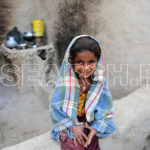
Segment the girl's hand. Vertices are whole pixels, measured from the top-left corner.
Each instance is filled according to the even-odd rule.
[[[74,143],[77,147],[77,142],[82,145],[84,146],[86,142],[88,139],[88,138],[83,131],[83,130],[85,127],[85,125],[76,126],[76,125],[72,127],[72,130],[74,137],[73,141],[74,139]]]
[[[91,127],[86,123],[86,129],[87,127],[90,131],[89,136],[88,134],[88,139],[85,144],[84,147],[86,147],[91,143],[93,136],[97,134],[99,132],[97,131]]]

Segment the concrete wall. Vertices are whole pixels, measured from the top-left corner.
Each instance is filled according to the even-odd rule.
[[[32,29],[31,24],[32,19],[44,19],[45,27],[48,39],[48,42],[53,42],[55,46],[59,58],[58,60],[60,64],[65,51],[68,44],[73,37],[78,34],[90,34],[96,37],[101,43],[103,51],[105,68],[106,69],[105,76],[107,76],[114,100],[120,98],[128,94],[136,89],[146,82],[147,77],[144,73],[140,79],[140,64],[149,64],[149,42],[150,38],[149,36],[150,30],[149,26],[150,26],[149,16],[150,8],[150,0],[138,0],[136,1],[132,0],[122,1],[116,0],[112,1],[96,0],[94,1],[90,0],[80,1],[76,0],[76,1],[70,0],[72,1],[63,0],[65,1],[55,0],[56,1],[48,0],[14,0],[13,3],[7,3],[12,7],[10,22],[8,23],[9,29],[16,25],[22,32],[27,31]],[[122,77],[122,84],[117,78],[114,86],[114,77]],[[107,64],[112,64],[116,66],[112,66],[107,67]],[[149,66],[145,66],[144,71],[149,68]],[[121,68],[120,64],[125,64],[125,66]],[[114,70],[119,72],[114,73]]]
[[[89,14],[89,19],[90,19],[89,23],[91,23],[91,20],[99,20],[97,28],[99,29],[96,36],[101,40],[102,46],[104,54],[104,61],[105,65],[108,64],[115,64],[115,69],[111,65],[108,72],[109,78],[109,85],[113,94],[113,97],[117,99],[133,91],[142,85],[147,78],[145,70],[148,69],[148,66],[142,67],[141,72],[142,70],[141,81],[142,81],[140,84],[140,64],[149,64],[150,62],[148,57],[150,53],[149,48],[150,35],[149,37],[150,29],[149,27],[150,25],[149,17],[150,13],[150,1],[146,0],[139,0],[135,1],[133,0],[119,1],[121,0],[106,1],[102,0],[96,6],[93,2]],[[115,86],[112,85],[113,77],[121,76],[123,81],[121,86],[117,78]],[[122,67],[122,71],[120,67],[121,64],[126,64],[129,66]],[[113,73],[113,68],[117,71],[121,71],[121,73]]]

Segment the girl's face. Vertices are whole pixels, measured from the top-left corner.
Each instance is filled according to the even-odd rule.
[[[79,76],[80,77],[86,79],[90,77],[93,72],[94,74],[95,69],[96,71],[97,60],[98,62],[97,58],[94,53],[88,50],[84,50],[86,51],[78,52],[76,57],[74,58],[73,62],[74,70]]]

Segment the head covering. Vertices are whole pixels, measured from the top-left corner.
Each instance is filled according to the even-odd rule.
[[[100,45],[99,41],[97,41],[94,37],[87,35],[79,35],[72,40],[68,47],[66,51],[66,53],[61,66],[60,71],[59,77],[57,81],[56,88],[53,97],[56,97],[56,91],[59,91],[59,97],[57,97],[57,100],[52,100],[51,104],[53,105],[57,105],[61,106],[62,111],[76,124],[78,124],[77,113],[78,102],[80,94],[80,87],[72,65],[68,62],[69,53],[71,48],[76,41],[81,38],[88,37],[94,40]],[[93,79],[92,85],[91,85],[86,97],[85,108],[86,118],[88,122],[90,122],[94,120],[94,108],[95,108],[97,104],[103,89],[104,83],[104,73],[103,60],[102,55],[101,55],[98,61],[96,69],[93,75],[94,78]]]

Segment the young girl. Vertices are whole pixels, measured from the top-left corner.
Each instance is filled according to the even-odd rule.
[[[98,139],[100,137],[106,137],[114,131],[114,125],[112,116],[113,112],[113,108],[111,95],[104,77],[103,58],[102,59],[100,44],[94,37],[87,35],[81,35],[74,38],[71,42],[68,47],[63,61],[60,70],[59,76],[53,96],[50,102],[50,107],[51,109],[50,116],[54,125],[54,127],[51,133],[54,140],[61,140],[61,150],[100,150]]]

